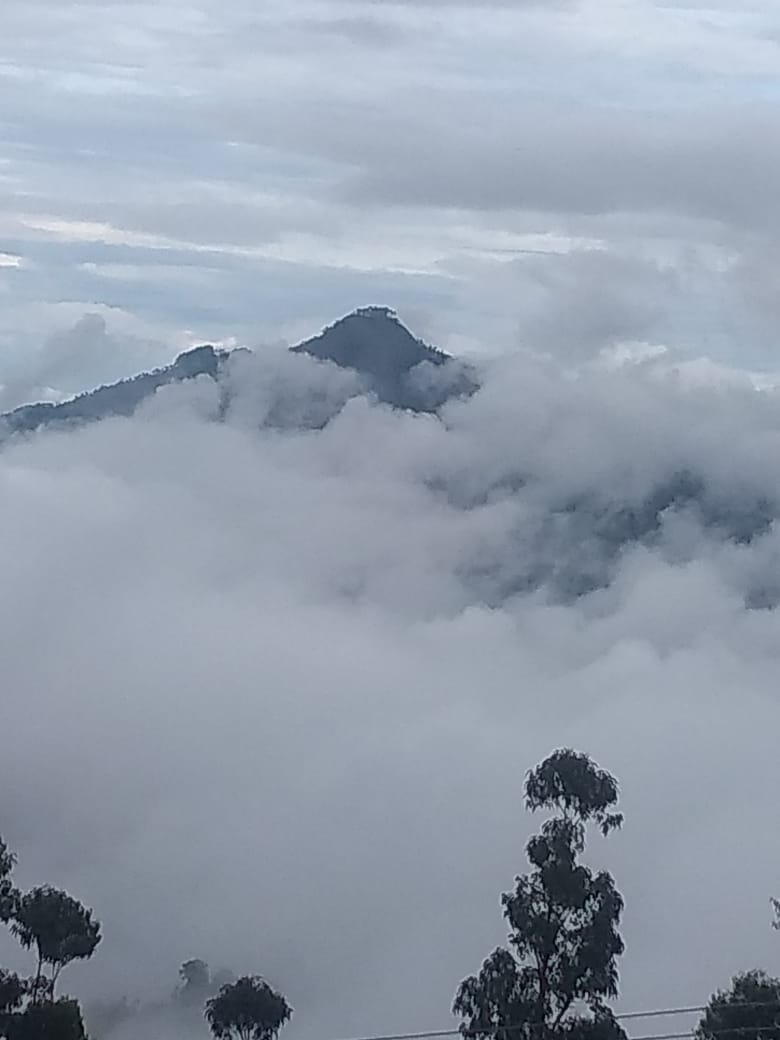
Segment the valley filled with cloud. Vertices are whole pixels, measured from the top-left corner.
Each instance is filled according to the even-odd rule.
[[[47,871],[98,906],[107,937],[98,959],[71,975],[90,995],[162,993],[187,955],[257,968],[284,987],[298,1013],[290,1035],[343,1035],[441,1026],[458,980],[503,933],[498,897],[522,866],[524,841],[532,825],[520,798],[524,771],[555,745],[583,746],[620,777],[627,820],[623,832],[591,853],[613,869],[625,898],[624,1008],[697,1003],[743,963],[777,955],[768,902],[776,884],[777,596],[780,411],[776,391],[692,386],[650,362],[570,376],[551,363],[519,355],[484,367],[481,390],[430,415],[395,410],[357,392],[353,375],[321,361],[280,351],[229,357],[218,384],[207,376],[161,388],[133,416],[11,438],[0,453],[4,696],[3,821],[30,881]],[[319,429],[267,423],[272,414],[294,416],[313,398],[333,417]],[[217,401],[227,386],[230,406],[220,420]]]

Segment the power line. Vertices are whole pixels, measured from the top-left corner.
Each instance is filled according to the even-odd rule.
[[[617,1019],[625,1020],[660,1017],[703,1012],[707,1007],[702,1005],[684,1007],[654,1010],[643,1012],[634,1012],[620,1013],[613,1016]],[[731,1004],[730,1007],[747,1007],[758,1006],[758,1002]]]
[[[726,1027],[719,1029],[711,1030],[707,1030],[706,1036],[714,1036],[730,1034],[752,1034],[761,1033],[767,1031],[775,1032],[780,1029],[780,1025],[749,1027]],[[653,1035],[629,1038],[629,1040],[682,1040],[696,1036],[695,1030],[690,1030],[685,1032]]]
[[[435,1040],[462,1035],[459,1026],[454,1028],[392,1034],[381,1034],[349,1038],[349,1040]],[[691,1006],[618,1013],[612,1016],[616,1020],[624,1021],[648,1018],[668,1017],[686,1014],[701,1013],[707,1010],[709,1005],[691,1005]],[[748,1027],[736,1027],[708,1031],[708,1035],[755,1033],[780,1029],[780,1023],[776,1026]],[[686,1040],[695,1034],[693,1030],[683,1032],[632,1037],[628,1040]],[[729,1009],[760,1007],[776,1007],[780,1010],[780,1003],[771,1001],[732,1002],[726,1005]],[[495,1027],[495,1031],[509,1032],[527,1029],[541,1028],[547,1023],[521,1023],[516,1025],[500,1026]],[[474,1036],[489,1036],[488,1031],[474,1031]]]

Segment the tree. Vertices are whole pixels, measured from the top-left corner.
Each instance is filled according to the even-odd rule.
[[[0,837],[0,920],[9,925],[25,948],[36,947],[38,958],[36,976],[29,981],[0,968],[0,1039],[5,1040],[87,1040],[79,1003],[68,999],[54,1000],[54,985],[63,967],[76,958],[90,957],[100,941],[100,925],[92,919],[92,912],[63,892],[48,886],[35,889],[22,897],[10,880],[16,859]],[[52,966],[52,980],[42,980],[42,970],[45,963]]]
[[[255,976],[245,976],[238,979],[235,983],[224,985],[216,996],[206,1003],[206,1016],[215,1040],[275,1040],[281,1027],[291,1018],[292,1010],[282,995],[276,991],[262,978]]]
[[[12,929],[25,949],[35,946],[38,960],[36,974],[32,985],[31,996],[34,1004],[42,993],[42,972],[45,964],[52,967],[49,996],[53,999],[54,987],[63,968],[74,960],[90,958],[101,939],[99,923],[92,918],[92,911],[64,891],[48,886],[40,886],[20,897],[13,916]]]
[[[27,991],[27,986],[24,980],[20,979],[16,974],[0,969],[0,1037],[7,1035],[7,1029],[12,1017],[21,1006]]]
[[[13,1016],[6,1026],[8,1040],[88,1040],[82,1018],[80,1007],[77,1001],[61,999],[55,1002],[44,1004],[30,1003],[23,1012]]]
[[[184,1003],[190,1005],[202,1005],[209,993],[211,982],[209,966],[205,961],[195,958],[184,962],[179,971],[182,984],[178,991],[179,996]]]
[[[734,976],[730,989],[717,991],[710,999],[708,1006],[696,1030],[697,1040],[780,1040],[780,981],[758,969]]]
[[[11,874],[15,865],[16,860],[0,835],[0,921],[7,922],[12,915],[16,904],[17,892],[11,880]]]
[[[609,872],[594,872],[578,860],[585,848],[586,825],[593,822],[605,836],[622,825],[623,815],[614,811],[618,798],[618,782],[584,754],[564,749],[555,751],[525,777],[525,805],[531,811],[546,809],[555,813],[527,843],[526,849],[531,871],[516,878],[515,890],[502,896],[503,913],[510,926],[509,949],[498,948],[485,961],[479,974],[463,980],[457,992],[452,1011],[464,1019],[460,1032],[467,1038],[490,1037],[494,1040],[558,1040],[570,1036],[582,1040],[619,1040],[626,1037],[605,1001],[618,995],[617,958],[624,950],[618,927],[624,903]],[[590,1015],[578,1009],[584,1004]]]

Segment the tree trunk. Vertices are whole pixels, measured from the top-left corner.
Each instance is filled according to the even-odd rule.
[[[38,953],[38,957],[36,973],[33,984],[32,995],[32,1002],[37,1003],[39,989],[42,971],[42,963],[43,963],[41,954],[39,949]]]

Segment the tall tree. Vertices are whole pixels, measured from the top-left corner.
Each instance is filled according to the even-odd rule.
[[[52,1000],[55,986],[61,970],[73,960],[90,958],[101,939],[99,923],[93,919],[92,912],[64,891],[48,886],[40,886],[20,897],[13,916],[12,929],[26,949],[35,947],[37,955],[37,967],[31,993],[33,1002],[39,1000],[44,990],[42,983],[43,966],[49,964],[52,970],[51,980],[45,990]]]
[[[618,929],[624,903],[608,871],[595,872],[579,861],[585,847],[586,826],[593,822],[605,836],[622,825],[623,815],[615,811],[619,787],[613,776],[598,767],[587,755],[568,749],[557,750],[525,776],[525,803],[528,810],[551,810],[554,814],[528,842],[526,849],[531,870],[516,878],[515,890],[502,896],[503,911],[510,928],[509,949],[498,948],[488,957],[478,975],[463,980],[457,992],[452,1010],[464,1019],[460,1029],[465,1038],[490,1037],[494,1040],[559,1040],[571,1036],[583,1040],[618,1040],[625,1037],[606,1002],[618,994],[617,958],[624,948]]]
[[[206,1016],[215,1040],[275,1040],[281,1027],[291,1018],[292,1010],[283,996],[272,988],[265,980],[257,976],[245,976],[230,984],[224,985],[216,996],[206,1003]]]
[[[760,970],[754,970],[735,976],[729,989],[716,992],[711,998],[696,1031],[698,1040],[780,1040],[780,980],[772,977]]]

